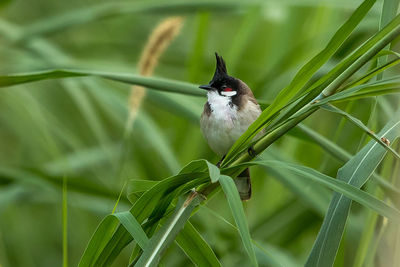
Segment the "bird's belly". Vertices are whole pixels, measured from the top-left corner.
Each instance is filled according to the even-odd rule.
[[[203,133],[209,145],[213,151],[217,154],[221,156],[226,154],[238,138],[245,132],[248,127],[252,122],[247,120],[241,120],[239,115],[238,117],[236,112],[231,112],[221,113],[215,114],[214,112],[208,117],[202,118],[201,123],[201,128],[203,129]]]

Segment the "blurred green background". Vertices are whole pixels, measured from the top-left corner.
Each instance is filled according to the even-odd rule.
[[[203,158],[215,163],[219,160],[208,147],[200,132],[199,121],[205,98],[149,90],[135,121],[129,138],[124,140],[124,129],[128,114],[128,97],[132,87],[120,83],[85,77],[37,82],[0,89],[0,266],[60,266],[62,262],[62,177],[68,177],[68,257],[71,267],[77,264],[92,234],[103,217],[111,212],[126,180],[137,179],[159,180],[177,173],[182,166],[194,159]],[[335,32],[361,2],[357,0],[301,0],[269,1],[259,5],[237,5],[232,1],[200,8],[195,5],[179,9],[169,2],[152,2],[166,8],[147,10],[116,8],[119,1],[89,0],[52,1],[48,0],[10,0],[0,2],[0,73],[7,74],[62,67],[130,73],[138,73],[137,64],[152,29],[165,18],[180,15],[184,17],[181,30],[161,57],[155,71],[155,76],[202,84],[210,80],[214,71],[214,51],[224,56],[230,74],[243,80],[252,88],[257,98],[269,104],[279,91],[291,81],[297,70],[323,48]],[[267,251],[277,257],[287,266],[300,266],[304,264],[318,232],[332,192],[324,188],[295,183],[285,172],[272,172],[260,167],[252,167],[253,198],[244,204],[252,236]],[[233,221],[223,194],[219,193],[190,220],[212,247],[224,266],[246,266],[246,256],[238,234],[223,218],[229,222]],[[309,166],[334,177],[341,164],[298,130],[284,137],[263,154],[264,158],[281,159]],[[358,128],[325,111],[318,111],[305,121],[306,125],[353,154],[368,140]],[[398,106],[399,98],[393,95],[381,97],[373,113],[374,99],[359,100],[356,105],[344,103],[339,106],[378,131]],[[336,266],[352,266],[368,210],[354,203],[338,257]],[[350,39],[322,69],[320,76],[378,29],[382,2],[378,1]],[[187,266],[192,264],[176,245],[171,245],[162,261],[165,266]],[[385,266],[385,240],[384,236],[377,249],[377,266]],[[126,266],[130,253],[131,245],[117,260],[114,266]],[[124,1],[131,7],[145,7],[149,1]],[[122,211],[130,207],[124,193],[117,210]],[[101,17],[91,17],[100,10],[105,11]],[[59,21],[70,22],[59,28]],[[387,175],[394,175],[389,167]]]

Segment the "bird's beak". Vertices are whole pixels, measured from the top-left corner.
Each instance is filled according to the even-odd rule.
[[[199,88],[207,90],[211,90],[214,89],[212,86],[208,85],[200,85]]]

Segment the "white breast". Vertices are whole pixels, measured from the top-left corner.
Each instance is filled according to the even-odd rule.
[[[236,106],[231,103],[231,98],[219,95],[218,92],[213,91],[209,91],[207,95],[209,104],[212,112],[211,112],[210,116],[203,114],[201,120],[201,129],[209,145],[214,152],[221,156],[226,154],[234,143],[247,129],[252,122],[260,115],[261,111],[258,105],[250,101],[247,101],[240,111]]]

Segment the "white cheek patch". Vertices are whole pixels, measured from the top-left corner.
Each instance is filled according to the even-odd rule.
[[[235,96],[237,93],[237,91],[222,91],[221,94],[222,95],[230,97]]]

